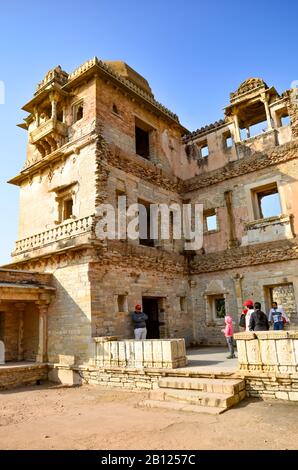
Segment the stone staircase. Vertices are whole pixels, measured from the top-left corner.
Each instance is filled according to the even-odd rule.
[[[214,414],[220,414],[244,399],[246,395],[244,381],[240,379],[205,378],[171,377],[167,377],[159,380],[157,389],[151,390],[149,398],[139,404],[142,406],[153,408],[163,408],[175,410]]]

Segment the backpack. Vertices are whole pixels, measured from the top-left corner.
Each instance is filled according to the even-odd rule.
[[[246,317],[245,314],[242,313],[240,317],[239,324],[240,327],[244,327],[244,328],[246,327],[246,323],[245,318]]]

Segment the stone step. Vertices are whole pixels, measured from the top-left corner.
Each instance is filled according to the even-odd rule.
[[[202,406],[223,408],[227,409],[236,404],[242,399],[244,398],[246,394],[245,390],[240,392],[237,394],[220,393],[208,392],[204,392],[196,390],[189,390],[164,388],[156,389],[151,391],[149,396],[151,400],[158,401],[166,401],[183,402],[189,404]]]
[[[224,412],[226,408],[203,406],[194,405],[190,404],[175,402],[171,402],[155,400],[145,400],[139,404],[143,407],[154,408],[160,408],[172,410],[177,411],[184,411],[217,415]]]
[[[179,389],[190,390],[196,390],[204,392],[215,393],[226,393],[232,395],[237,394],[241,391],[245,389],[245,383],[243,380],[235,379],[221,379],[199,378],[177,377],[167,377],[159,380],[158,385],[161,388]]]

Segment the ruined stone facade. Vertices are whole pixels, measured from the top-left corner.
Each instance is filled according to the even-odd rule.
[[[181,125],[177,116],[156,101],[147,81],[123,62],[104,62],[94,58],[69,74],[58,67],[48,72],[38,87],[31,101],[24,106],[29,115],[20,126],[28,132],[27,158],[23,170],[9,182],[20,187],[20,215],[19,234],[13,254],[12,263],[6,268],[52,274],[50,285],[56,291],[47,310],[47,358],[50,363],[58,363],[62,357],[74,356],[77,364],[87,363],[95,356],[95,337],[116,335],[119,339],[131,338],[133,331],[129,313],[136,303],[143,303],[149,311],[151,337],[172,338],[185,338],[187,344],[222,344],[223,311],[230,311],[237,325],[244,298],[251,297],[262,302],[264,308],[268,309],[272,297],[278,294],[281,300],[291,297],[286,308],[294,326],[297,320],[298,284],[297,266],[298,250],[297,238],[298,190],[297,182],[298,116],[295,90],[290,90],[280,95],[260,79],[248,79],[232,94],[222,120],[191,133]],[[128,205],[135,203],[204,203],[204,241],[202,249],[196,252],[185,252],[183,240],[159,240],[149,247],[138,240],[98,240],[95,229],[97,220],[96,209],[100,203],[110,203],[116,207],[118,195],[126,195]],[[266,215],[263,203],[269,197],[279,206],[274,214]],[[249,132],[257,124],[264,121],[265,131],[253,136]]]

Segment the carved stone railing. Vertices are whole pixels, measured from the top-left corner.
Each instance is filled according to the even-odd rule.
[[[94,340],[96,344],[96,350],[95,365],[99,367],[116,367],[147,368],[172,368],[183,367],[187,365],[185,343],[185,339],[173,339],[121,340],[119,341],[104,337],[96,337]]]
[[[53,152],[62,146],[66,142],[68,133],[68,126],[64,123],[54,118],[51,118],[38,126],[37,128],[30,132],[29,136],[30,142],[36,146],[42,157],[43,157]]]
[[[263,372],[298,373],[298,331],[260,331],[258,332],[250,332],[238,333],[234,335],[237,342],[238,359],[240,370],[254,372],[258,371]]]
[[[91,232],[93,227],[94,221],[94,215],[90,215],[85,217],[64,222],[57,226],[50,229],[23,239],[16,241],[15,249],[12,254],[14,256],[28,250],[45,246],[45,245],[76,236],[87,232]]]
[[[40,125],[30,133],[30,139],[31,143],[35,143],[49,135],[54,132],[63,137],[67,136],[68,127],[65,123],[61,122],[56,119],[49,119]]]

